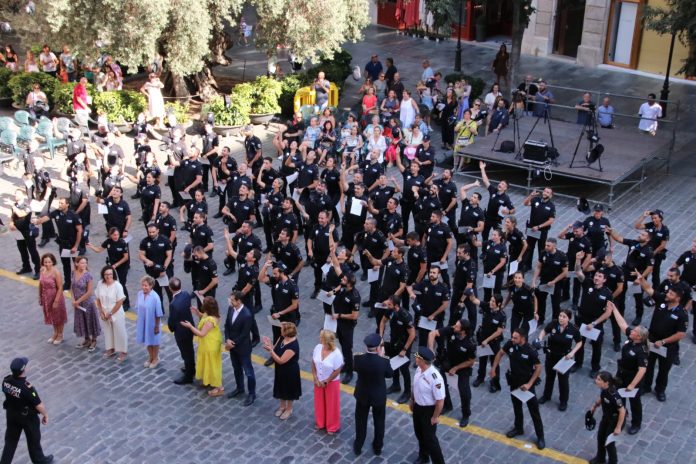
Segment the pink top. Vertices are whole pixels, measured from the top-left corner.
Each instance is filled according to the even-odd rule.
[[[362,101],[362,105],[364,105],[365,109],[365,113],[367,113],[371,110],[375,108],[376,108],[377,101],[377,97],[374,95],[365,95]]]
[[[73,109],[77,111],[78,110],[83,110],[88,109],[88,107],[79,102],[78,98],[82,100],[85,104],[87,100],[87,92],[85,86],[79,84],[74,87],[73,96]]]

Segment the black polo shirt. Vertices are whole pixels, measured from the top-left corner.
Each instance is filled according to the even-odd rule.
[[[124,240],[119,238],[117,241],[113,241],[111,238],[107,238],[100,246],[107,251],[107,259],[106,261],[107,265],[113,265],[121,260],[127,254],[129,254],[128,244]],[[130,264],[130,256],[127,261],[120,266],[124,268],[129,268]]]
[[[36,417],[36,407],[41,403],[41,399],[33,386],[23,377],[17,378],[12,375],[8,375],[2,381],[2,391],[5,395],[5,408],[9,411],[16,413],[20,413],[26,417]]]
[[[665,339],[679,332],[686,332],[688,321],[688,315],[680,304],[670,309],[665,301],[665,295],[660,293],[656,293],[652,296],[656,304],[650,324],[649,329],[649,340],[653,342]],[[678,346],[678,342],[667,346]]]
[[[681,279],[686,282],[692,287],[696,286],[696,253],[690,252],[692,251],[688,251],[680,255],[676,262],[678,266],[684,266],[681,275]]]
[[[258,279],[259,271],[258,265],[249,265],[245,263],[240,266],[238,273],[237,281],[234,286],[232,290],[238,291],[242,291],[246,285],[255,286]],[[246,295],[252,294],[253,289]]]
[[[541,198],[537,197],[532,200],[530,206],[530,218],[527,225],[529,228],[538,226],[549,220],[551,218],[555,218],[556,212],[555,205],[551,200],[545,201]],[[550,225],[539,229],[542,230],[549,230],[551,226]]]
[[[253,200],[247,198],[243,200],[238,197],[233,197],[228,201],[227,206],[230,212],[235,218],[238,226],[243,222],[247,220],[254,214],[255,210],[255,206]]]
[[[386,239],[380,230],[375,230],[374,232],[370,233],[363,231],[356,234],[355,242],[358,246],[358,250],[361,252],[365,250],[369,251],[372,256],[376,259],[381,259],[384,253],[387,248]]]
[[[324,262],[330,253],[329,244],[329,234],[333,235],[334,243],[337,243],[339,239],[338,232],[334,229],[332,233],[330,231],[330,224],[323,226],[316,224],[310,232],[308,238],[312,240],[312,249],[315,258]],[[323,262],[319,262],[320,266],[324,264]]]
[[[567,258],[570,270],[574,269],[576,258],[576,254],[581,251],[585,252],[587,255],[593,252],[593,248],[589,239],[584,234],[581,238],[576,237],[574,233],[572,231],[565,233],[564,239],[568,241]]]
[[[212,229],[206,224],[192,226],[190,234],[191,243],[192,247],[200,246],[203,248],[214,242],[213,236],[214,236]]]
[[[195,277],[197,290],[201,290],[207,287],[211,283],[214,278],[218,277],[217,266],[214,260],[209,256],[206,260],[198,260],[194,258],[192,262],[192,273]],[[217,287],[217,285],[210,290],[214,292]]]
[[[463,289],[470,283],[474,283],[476,279],[476,263],[471,260],[455,259],[455,265],[453,281],[453,289]]]
[[[391,186],[383,186],[385,187],[378,186],[370,192],[369,197],[372,201],[373,208],[378,210],[382,210],[386,208],[388,200],[395,195],[395,188]]]
[[[536,366],[540,364],[537,351],[527,343],[520,345],[515,345],[510,339],[502,348],[509,357],[510,361],[510,371],[514,385],[509,386],[512,389],[517,388],[529,381],[534,373]]]
[[[423,162],[430,161],[431,164],[421,166],[420,171],[425,178],[427,178],[431,176],[434,169],[435,155],[435,150],[431,143],[427,149],[423,144],[418,145],[415,156],[418,161]]]
[[[301,253],[298,247],[290,241],[286,247],[280,241],[276,241],[272,247],[272,254],[275,260],[281,262],[286,265],[288,272],[292,272],[295,269],[302,259]]]
[[[127,217],[131,215],[131,211],[127,202],[123,198],[117,203],[110,197],[105,200],[105,204],[109,212],[105,216],[105,221],[108,228],[115,227],[119,229],[119,231],[123,232],[127,221]]]
[[[513,304],[512,311],[517,314],[523,316],[524,319],[531,320],[534,315],[534,293],[530,287],[523,283],[521,287],[514,285],[510,286],[509,295]]]
[[[612,293],[616,291],[619,283],[624,283],[624,275],[622,270],[615,264],[608,267],[603,265],[598,269],[603,272],[606,278],[605,284],[612,292]]]
[[[578,328],[571,323],[568,323],[564,331],[556,319],[544,327],[544,332],[548,334],[547,343],[550,353],[557,356],[564,356],[571,352],[574,343],[580,342],[582,337],[581,336]]]
[[[309,195],[309,200],[305,207],[305,212],[309,215],[311,223],[317,223],[319,213],[323,211],[330,212],[333,210],[333,204],[331,198],[325,193],[320,193],[317,191],[312,191]],[[363,213],[366,214],[367,208],[363,208]]]
[[[335,296],[333,303],[334,312],[337,314],[350,314],[355,311],[355,312],[359,311],[361,299],[360,295],[357,289],[348,290],[344,287],[341,287]],[[339,318],[338,323],[349,323],[354,326],[357,325],[357,321],[353,321],[343,320]]]
[[[384,172],[384,169],[381,163],[377,162],[372,163],[370,159],[360,163],[360,168],[363,173],[363,181],[367,189],[374,184]]]
[[[320,178],[326,183],[326,191],[329,197],[331,197],[334,204],[337,202],[341,194],[340,177],[341,175],[339,170],[335,168],[331,169],[326,169],[320,173]]]
[[[60,249],[71,249],[76,243],[78,233],[77,232],[77,226],[82,225],[81,219],[74,211],[70,210],[64,213],[59,210],[54,210],[50,212],[49,217],[55,221],[58,232],[58,241]]]
[[[449,182],[445,182],[441,177],[434,182],[439,188],[438,196],[444,213],[445,209],[448,208],[452,200],[457,198],[457,193],[458,193],[456,184],[450,180]],[[455,211],[458,206],[456,201],[454,205],[450,211]],[[454,225],[447,224],[453,227]]]
[[[297,188],[304,188],[310,185],[315,181],[319,179],[319,168],[316,163],[311,164],[307,164],[304,162],[300,162],[297,164],[298,172],[299,172],[297,180]]]
[[[643,367],[648,368],[648,359],[649,353],[647,345],[642,343],[634,343],[629,338],[623,345],[621,351],[621,356],[618,362],[619,370],[631,374],[625,375],[622,378],[624,386],[629,384],[633,379],[639,368]],[[625,331],[626,336],[630,338],[631,328],[627,327]]]
[[[420,224],[428,224],[430,221],[432,212],[436,210],[442,210],[438,196],[432,196],[428,193],[425,194],[421,195],[416,201],[413,208],[414,220]]]
[[[506,325],[506,316],[505,312],[499,309],[495,311],[492,311],[488,303],[481,303],[480,307],[483,315],[481,325],[477,334],[477,340],[480,344],[485,339],[493,334],[500,328],[504,329]],[[501,335],[491,342],[499,342],[503,340],[502,332]]]
[[[683,308],[692,298],[691,289],[687,283],[681,280],[674,283],[667,279],[664,279],[655,290],[661,293],[665,294],[671,289],[675,287],[681,288],[683,295],[680,299],[680,304]]]
[[[519,229],[515,228],[510,232],[504,232],[504,239],[508,244],[508,248],[509,254],[511,259],[518,259],[524,245],[525,239],[524,235]]]
[[[433,262],[440,261],[447,248],[447,240],[452,238],[450,227],[442,222],[438,224],[431,224],[426,233],[426,250],[429,262]]]
[[[602,315],[606,309],[607,302],[612,301],[613,299],[611,290],[604,285],[597,289],[589,279],[585,279],[583,283],[583,290],[579,312],[581,322],[588,324],[592,323]],[[604,322],[601,322],[596,328],[600,329]]]
[[[502,207],[506,207],[509,211],[513,209],[513,205],[507,193],[500,194],[495,186],[489,185],[488,190],[490,195],[488,205],[485,214],[486,220],[495,224],[499,223],[501,221],[501,217],[498,210]]]
[[[425,182],[425,177],[419,172],[418,176],[413,176],[410,172],[410,170],[406,170],[402,173],[403,179],[403,190],[401,202],[408,204],[413,204],[415,200],[412,189],[413,186],[422,187]]]
[[[248,252],[254,249],[261,250],[261,242],[259,238],[252,232],[248,236],[241,233],[241,232],[234,235],[232,239],[233,246],[236,250],[238,254],[237,261],[241,262],[245,261],[245,257]],[[294,267],[290,269],[291,271]]]
[[[364,225],[368,212],[367,207],[361,207],[361,214],[359,215],[352,214],[350,211],[351,206],[354,199],[356,200],[368,202],[368,198],[365,194],[360,197],[356,196],[353,192],[353,194],[347,194],[345,202],[345,213],[342,220],[344,225],[347,225],[357,227]]]
[[[462,208],[459,221],[459,226],[464,227],[476,228],[478,225],[478,223],[484,221],[484,213],[482,209],[478,206],[472,206],[468,199],[462,200]]]
[[[249,137],[245,137],[244,144],[247,164],[251,162],[257,154],[258,152],[262,150],[262,144],[260,139],[256,136]],[[253,171],[257,171],[261,166],[263,162],[263,156],[260,156],[254,164],[250,166]]]
[[[408,330],[413,327],[413,319],[410,313],[400,307],[398,311],[387,311],[387,317],[389,318],[390,336],[390,342],[394,348],[396,350],[400,351],[405,349],[405,345],[408,339]]]
[[[293,232],[298,230],[297,218],[293,212],[288,213],[284,213],[280,208],[274,220],[274,233],[276,237],[280,232],[281,230],[286,228]],[[288,238],[292,239],[292,235]]]
[[[417,292],[417,301],[421,307],[421,316],[428,317],[436,311],[442,304],[450,299],[450,291],[447,285],[439,281],[434,284],[426,278],[413,285],[414,292]],[[445,312],[444,311],[437,316],[436,320],[442,322],[444,319]]]
[[[162,216],[159,212],[154,223],[158,226],[159,234],[169,239],[171,237],[171,233],[177,231],[177,224],[175,219],[171,214],[167,214],[167,216]],[[176,240],[171,246],[176,248]]]
[[[641,245],[638,241],[629,239],[624,239],[623,244],[629,247],[628,255],[624,264],[623,269],[626,281],[631,282],[635,281],[635,276],[630,273],[634,272],[636,269],[641,273],[654,264],[653,251],[649,244]]]
[[[253,181],[248,175],[235,172],[230,176],[230,180],[228,182],[228,187],[227,194],[230,199],[235,199],[239,198],[239,192],[242,185],[246,186],[249,190],[253,189]]]
[[[151,276],[157,278],[161,273],[165,271],[164,265],[167,252],[172,250],[171,245],[168,239],[162,235],[159,235],[153,239],[148,236],[141,241],[139,249],[145,252],[145,257],[149,260],[156,264],[152,267],[145,266],[146,273]]]
[[[397,263],[395,259],[391,257],[382,260],[383,274],[382,284],[380,287],[380,299],[385,300],[390,296],[395,294],[401,284],[406,282],[407,280],[408,269],[405,262]]]
[[[344,275],[348,276],[353,274],[350,268],[347,263],[341,263],[340,266],[341,271],[341,275],[337,274],[332,264],[329,270],[326,274],[325,278],[322,284],[322,289],[328,291],[333,290],[341,284],[341,276]]]
[[[70,210],[75,211],[82,203],[85,199],[89,200],[89,192],[80,188],[78,185],[74,185],[70,187],[69,198],[69,204]],[[82,226],[87,226],[90,224],[91,210],[91,206],[89,201],[85,206],[80,213],[77,213],[82,221]]]
[[[652,235],[649,242],[650,247],[654,250],[663,242],[668,241],[670,237],[670,233],[669,229],[666,225],[662,224],[662,227],[658,229],[652,221],[644,224],[644,229]],[[666,250],[663,250],[654,256],[663,260],[666,255]]]
[[[417,246],[409,247],[406,259],[409,271],[408,279],[407,280],[407,284],[411,285],[415,282],[419,272],[422,263],[427,263],[427,253],[424,247],[422,246]]]
[[[557,249],[553,254],[546,251],[543,252],[539,259],[542,264],[540,274],[540,283],[545,284],[554,279],[562,272],[564,268],[568,266],[566,254]]]
[[[476,358],[476,344],[472,337],[467,335],[463,337],[455,333],[453,327],[444,327],[438,330],[440,337],[446,340],[447,358],[452,368],[457,365]],[[472,372],[472,367],[458,370],[465,375],[470,375]]]
[[[377,226],[382,233],[386,236],[390,234],[395,234],[403,228],[403,224],[402,219],[400,214],[395,211],[394,213],[390,213],[387,209],[382,209],[376,218],[377,222]]]
[[[238,166],[236,161],[233,157],[229,156],[225,159],[221,156],[211,161],[211,165],[216,169],[216,175],[218,182],[224,182],[231,178],[236,171],[238,170]],[[225,173],[222,169],[223,163],[228,173]]]
[[[591,243],[592,248],[594,255],[601,248],[606,246],[606,228],[611,226],[610,220],[603,216],[599,220],[592,216],[588,216],[583,223],[585,233]]]
[[[190,185],[196,180],[197,176],[202,176],[203,173],[202,168],[202,163],[198,160],[193,160],[187,159],[182,162],[183,178],[184,185],[185,187]]]
[[[265,186],[265,188],[261,189],[259,188],[260,192],[267,194],[271,193],[273,190],[272,183],[273,185],[274,180],[281,177],[279,173],[275,169],[271,168],[263,171],[263,174],[261,174],[261,179]],[[260,195],[258,198],[260,202]]]
[[[491,239],[483,244],[483,270],[484,274],[491,272],[500,262],[501,259],[507,259],[507,250],[505,244],[502,242],[496,245]],[[498,270],[498,272],[504,272],[504,267]]]
[[[282,311],[291,305],[293,300],[299,300],[299,294],[298,287],[290,277],[284,281],[269,277],[268,284],[271,288],[273,304],[271,311],[272,314]],[[286,313],[280,316],[279,321],[296,323],[299,310],[299,304],[297,309],[288,313]]]
[[[600,401],[602,408],[602,412],[604,416],[609,417],[616,416],[619,414],[619,410],[624,407],[623,400],[620,395],[614,387],[609,388],[601,391],[600,396]]]
[[[202,149],[202,154],[206,154],[215,148],[219,146],[219,137],[216,133],[212,132],[210,133],[206,133],[201,136],[203,151]],[[216,154],[212,154],[207,158],[212,162],[218,155]]]

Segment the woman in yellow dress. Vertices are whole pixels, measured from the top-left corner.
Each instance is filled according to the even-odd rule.
[[[198,344],[195,378],[201,381],[202,385],[213,387],[207,394],[212,397],[223,396],[224,390],[222,383],[222,335],[219,328],[220,317],[219,308],[216,300],[211,297],[205,297],[199,311],[193,308],[200,318],[197,328],[187,321],[181,321],[182,325],[189,328],[196,337]]]

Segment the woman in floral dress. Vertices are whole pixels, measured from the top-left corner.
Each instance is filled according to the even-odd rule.
[[[46,341],[50,344],[58,345],[63,342],[63,332],[64,326],[67,322],[67,313],[65,305],[65,301],[62,290],[63,286],[63,281],[61,273],[55,267],[57,260],[53,254],[47,253],[41,257],[41,267],[39,283],[39,302],[43,309],[44,321],[45,325],[53,325],[53,335]]]
[[[99,323],[99,316],[95,301],[94,292],[94,280],[88,270],[88,261],[86,257],[80,255],[75,262],[75,268],[72,274],[72,282],[71,289],[73,298],[74,316],[74,332],[79,337],[83,337],[84,341],[75,346],[80,349],[85,348],[90,352],[96,351],[97,338],[101,333],[101,327]]]

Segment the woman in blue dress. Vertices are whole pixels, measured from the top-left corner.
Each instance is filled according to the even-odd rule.
[[[163,313],[161,301],[157,293],[153,291],[155,284],[155,280],[150,276],[145,276],[140,281],[142,290],[137,294],[137,310],[136,339],[137,343],[146,345],[148,353],[148,359],[144,364],[144,368],[153,368],[157,367],[159,360],[160,328],[160,324]]]

